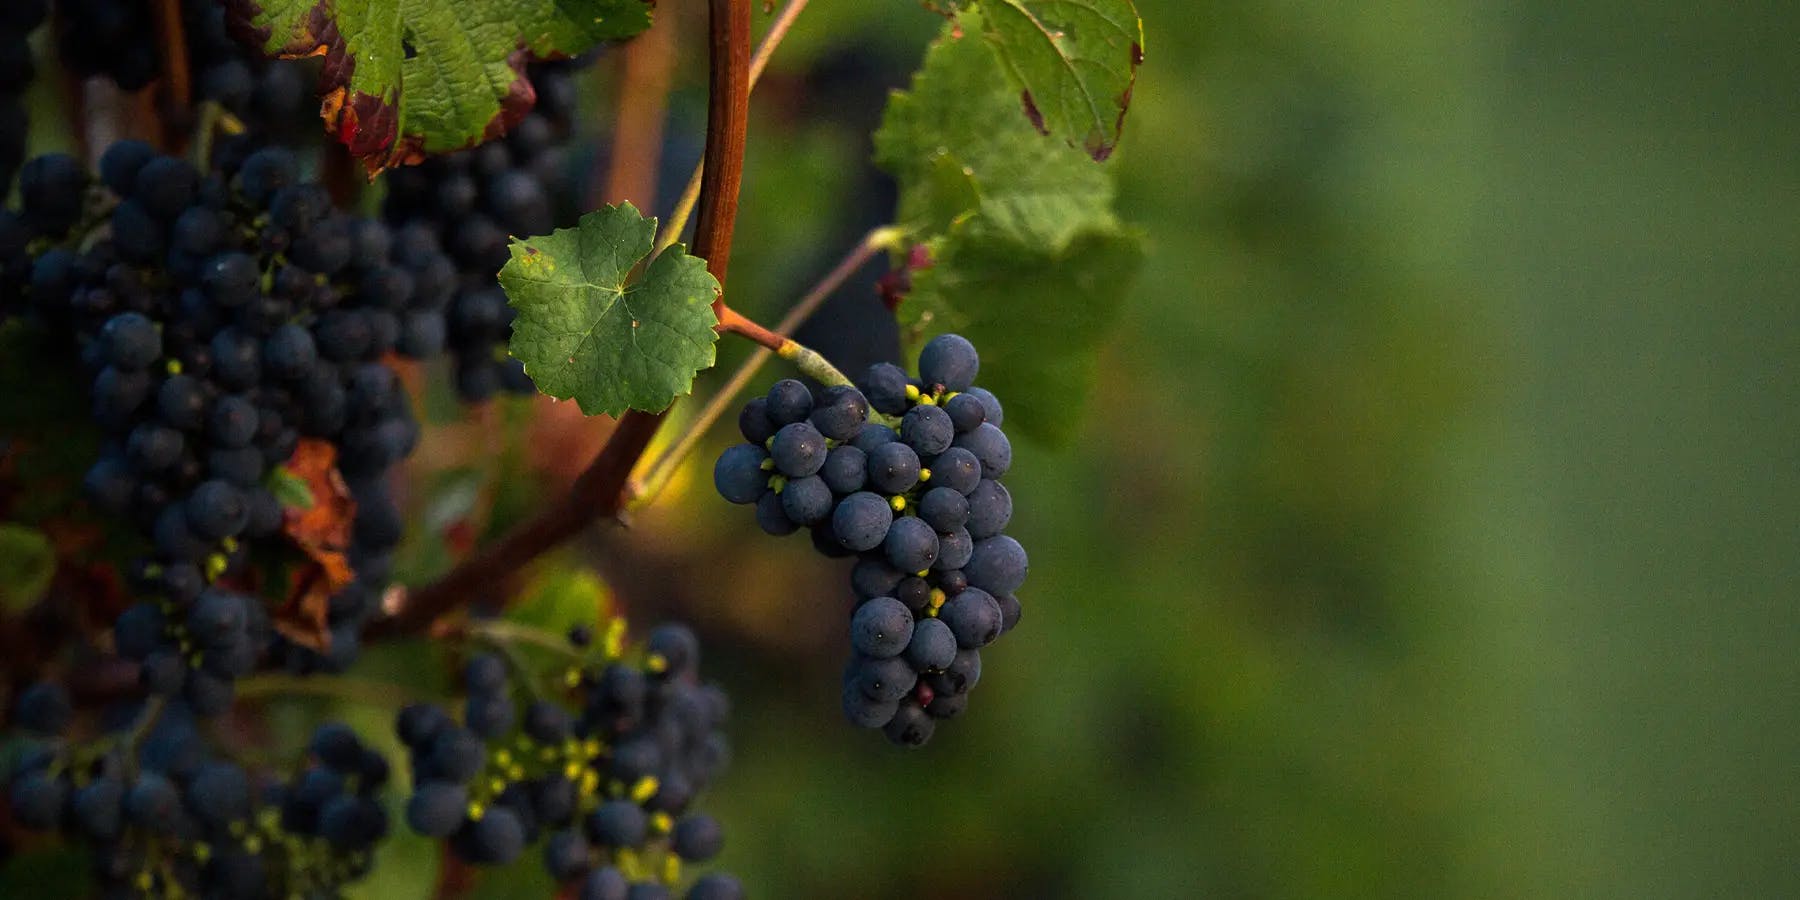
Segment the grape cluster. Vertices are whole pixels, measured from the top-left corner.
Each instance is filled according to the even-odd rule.
[[[566,172],[567,146],[576,109],[575,63],[565,61],[534,64],[528,73],[536,96],[536,107],[503,138],[469,150],[430,158],[418,165],[394,170],[386,176],[385,220],[406,234],[418,232],[439,238],[460,267],[461,284],[447,315],[448,344],[454,355],[457,391],[468,402],[481,402],[500,392],[529,393],[534,389],[521,364],[506,353],[514,313],[494,276],[509,258],[509,236],[548,234],[555,226],[570,224],[562,208],[573,188]]]
[[[312,736],[305,764],[286,782],[261,777],[211,751],[198,730],[195,712],[179,704],[170,704],[142,734],[120,728],[85,743],[63,737],[71,718],[67,696],[54,684],[40,683],[24,691],[15,705],[13,725],[34,737],[11,774],[6,794],[13,821],[31,830],[59,830],[89,847],[106,897],[199,896],[229,900],[333,896],[371,869],[374,847],[388,832],[387,816],[377,796],[390,776],[385,757],[364,745],[348,727],[335,723],[321,725]]]
[[[23,96],[37,70],[28,37],[43,23],[48,11],[48,0],[11,0],[0,6],[0,189],[10,185],[18,167],[25,159],[28,118]]]
[[[120,651],[142,663],[146,681],[159,694],[183,692],[198,709],[213,711],[229,701],[229,682],[253,669],[267,646],[289,667],[340,669],[354,657],[361,628],[376,612],[402,526],[387,473],[412,450],[420,430],[386,354],[429,356],[442,348],[442,312],[454,288],[454,268],[431,241],[396,241],[383,224],[335,212],[321,186],[300,181],[291,153],[272,147],[203,175],[185,161],[156,155],[140,142],[120,142],[101,159],[100,187],[68,156],[38,157],[21,170],[19,212],[0,213],[0,309],[28,312],[71,341],[91,383],[92,415],[106,441],[83,486],[98,509],[133,524],[155,547],[142,584],[153,599],[128,612],[118,627]],[[326,443],[357,507],[347,558],[358,579],[330,600],[331,650],[323,655],[271,637],[260,600],[221,588],[248,569],[251,549],[275,544],[286,513],[275,493],[291,457],[307,441]]]
[[[512,669],[499,655],[471,656],[463,673],[467,696],[460,721],[442,706],[423,704],[406,707],[396,720],[399,737],[410,750],[414,789],[405,809],[408,825],[423,835],[447,839],[451,852],[469,863],[501,866],[540,842],[544,866],[557,881],[576,885],[583,900],[653,900],[672,897],[684,864],[708,861],[722,849],[723,834],[717,819],[691,810],[694,800],[726,766],[730,751],[720,728],[727,714],[727,699],[717,687],[698,683],[699,642],[685,625],[662,625],[649,634],[640,652],[627,654],[620,620],[597,647],[584,629],[569,635],[577,662],[563,670],[552,693],[543,691],[539,672]],[[712,873],[691,883],[687,900],[734,900],[742,891],[731,877]]]
[[[1011,445],[1000,427],[1004,411],[992,393],[973,385],[980,360],[974,345],[958,335],[942,335],[923,347],[916,381],[892,363],[877,363],[855,386],[828,386],[817,400],[801,382],[785,379],[745,406],[738,422],[746,442],[726,449],[715,465],[715,485],[728,502],[755,506],[756,521],[773,536],[809,528],[816,547],[829,556],[858,555],[850,580],[858,602],[850,618],[851,660],[845,671],[842,698],[846,717],[861,727],[880,728],[896,744],[919,746],[931,738],[937,721],[960,715],[981,672],[980,650],[1017,624],[1021,612],[1015,593],[1027,574],[1027,556],[1017,540],[1002,533],[1012,517],[1012,498],[1000,481],[1011,467]]]

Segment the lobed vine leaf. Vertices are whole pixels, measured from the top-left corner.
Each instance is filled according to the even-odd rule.
[[[984,349],[983,381],[1024,412],[1007,423],[1038,438],[1054,441],[1069,435],[1076,419],[1069,414],[1089,391],[1097,353],[1143,258],[1139,234],[1119,221],[1112,209],[1114,190],[1107,168],[1062,140],[1045,136],[1016,111],[1018,102],[999,53],[981,38],[987,28],[981,12],[965,10],[946,26],[908,90],[893,94],[875,139],[877,164],[895,176],[901,188],[897,221],[927,243],[931,264],[914,272],[912,288],[897,311],[904,324],[924,333],[959,331]]]
[[[926,7],[953,18],[979,6],[983,13],[981,32],[999,56],[1019,93],[1018,101],[1024,114],[1042,133],[1059,135],[1083,147],[1096,160],[1106,160],[1117,145],[1143,55],[1143,25],[1132,0],[984,0],[925,0]]]
[[[985,34],[1022,91],[1020,95],[1026,114],[1040,131],[1078,142],[1096,161],[1110,157],[1120,136],[1143,53],[1142,23],[1131,0],[999,0],[984,4]]]
[[[226,0],[229,19],[239,37],[275,57],[324,57],[321,113],[327,127],[374,174],[391,166],[415,163],[427,155],[459,149],[502,134],[528,112],[536,101],[524,67],[530,60],[576,55],[604,41],[625,39],[648,29],[653,3],[648,0]]]
[[[556,230],[552,235],[515,241],[499,279],[517,313],[509,348],[542,393],[561,399],[574,399],[585,414],[619,415],[630,409],[653,412],[665,410],[676,397],[690,391],[696,373],[715,364],[716,318],[711,305],[720,287],[701,260],[675,244],[654,259],[634,282],[629,276],[652,252],[657,222],[627,203],[586,214],[576,228]]]

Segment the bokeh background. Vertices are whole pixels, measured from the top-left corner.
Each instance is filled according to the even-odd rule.
[[[1122,213],[1150,234],[1149,262],[1105,357],[1104,382],[1068,448],[1020,447],[1017,532],[1033,554],[1023,629],[993,648],[969,711],[919,753],[899,754],[833,721],[835,643],[799,655],[790,633],[841,611],[831,570],[719,513],[702,480],[666,516],[723,531],[731,587],[696,572],[685,613],[707,623],[737,698],[739,764],[714,801],[735,828],[728,862],[767,897],[1771,897],[1800,892],[1800,333],[1800,51],[1789,4],[1486,3],[1392,0],[1356,4],[1140,0],[1149,51],[1117,167]],[[748,200],[733,279],[760,297],[792,296],[883,207],[860,173],[881,90],[901,85],[935,24],[905,3],[821,3],[807,13],[757,105]]]
[[[1141,0],[1148,52],[1119,154],[1120,213],[1148,234],[1148,261],[1103,356],[1103,381],[1068,446],[1016,445],[1014,532],[1033,554],[1022,628],[989,651],[969,713],[912,753],[842,723],[836,694],[848,600],[843,571],[796,539],[776,542],[711,494],[709,456],[733,437],[723,426],[657,505],[555,562],[548,594],[602,595],[637,621],[687,617],[708,642],[707,672],[733,693],[736,766],[707,801],[730,829],[722,867],[743,875],[756,898],[1776,897],[1800,895],[1800,78],[1793,5],[1377,0],[1358,4]],[[893,190],[867,163],[886,91],[903,86],[942,20],[911,3],[816,0],[758,88],[732,283],[734,303],[772,320],[868,228],[892,215]],[[424,479],[414,507],[428,526],[489,495],[495,528],[527,506],[593,434],[524,407],[484,412],[472,425],[441,401],[426,464],[511,430],[510,448]],[[697,3],[663,0],[666,35],[680,55],[666,109],[666,148],[645,207],[666,211],[702,146],[704,82]],[[851,370],[896,354],[896,332],[872,290],[877,265],[843,289],[802,334]],[[431,848],[402,838],[362,897],[425,898],[441,883]],[[358,674],[428,686],[427,645],[370,648]],[[547,896],[536,859],[473,885],[476,897]],[[277,736],[332,711],[380,733],[383,711],[282,707],[266,725]],[[47,884],[56,859],[11,863],[0,884]],[[619,67],[603,60],[591,100],[604,128]],[[559,583],[589,564],[603,580]],[[723,372],[745,354],[726,342]]]

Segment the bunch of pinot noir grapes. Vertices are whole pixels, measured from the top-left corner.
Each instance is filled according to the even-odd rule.
[[[651,631],[639,653],[626,651],[623,620],[615,620],[597,646],[590,631],[580,627],[569,634],[573,663],[555,674],[553,689],[545,690],[545,673],[513,669],[500,655],[482,654],[468,659],[463,677],[467,694],[460,721],[442,706],[422,704],[405,707],[397,721],[398,735],[410,750],[414,789],[406,808],[407,824],[423,835],[445,839],[457,858],[478,865],[505,865],[536,844],[549,874],[585,900],[668,900],[682,880],[683,865],[706,862],[722,850],[723,832],[717,820],[692,809],[694,801],[726,766],[730,750],[720,730],[729,708],[722,690],[698,681],[699,644],[689,628],[669,623]],[[736,900],[743,895],[736,879],[716,872],[692,881],[686,900]]]
[[[112,727],[90,741],[67,737],[72,718],[68,696],[59,685],[42,681],[22,692],[15,705],[12,724],[27,736],[5,789],[12,821],[32,831],[58,831],[88,847],[104,896],[137,898],[192,896],[233,900],[294,897],[333,897],[372,868],[374,846],[388,834],[388,819],[378,797],[389,776],[389,763],[342,724],[328,722],[313,733],[304,765],[285,782],[261,776],[213,752],[199,731],[196,713],[178,701],[165,707],[134,704],[119,708]]]
[[[322,186],[300,181],[292,154],[272,147],[204,174],[183,160],[159,156],[143,143],[113,144],[101,159],[99,184],[64,154],[39,157],[20,172],[20,211],[0,213],[0,312],[26,313],[73,347],[91,387],[92,416],[106,440],[83,485],[91,503],[135,527],[155,548],[141,580],[147,600],[121,617],[116,628],[120,653],[140,662],[147,685],[157,694],[183,693],[198,712],[216,712],[230,701],[230,682],[254,669],[267,649],[291,668],[340,670],[354,658],[361,629],[377,610],[402,524],[386,475],[411,452],[420,431],[403,388],[382,358],[391,352],[424,357],[442,349],[442,312],[454,287],[451,264],[429,243],[397,248],[384,224],[336,212]],[[322,654],[271,635],[261,600],[229,587],[248,577],[251,549],[280,547],[286,510],[275,494],[303,441],[325,444],[357,505],[347,559],[357,579],[330,599],[330,651]]]
[[[755,506],[756,520],[769,534],[784,535],[808,527],[816,547],[829,556],[859,555],[850,579],[858,602],[849,619],[852,658],[845,671],[842,698],[845,714],[857,726],[882,729],[894,743],[919,747],[933,735],[937,721],[960,715],[981,672],[980,650],[1018,623],[1021,608],[1015,593],[1025,579],[1029,562],[1019,542],[1003,533],[1012,516],[1012,498],[1000,481],[1011,466],[1011,445],[1000,427],[1004,411],[992,393],[974,385],[980,359],[972,343],[957,335],[941,335],[922,348],[917,380],[889,362],[873,365],[856,386],[828,386],[817,399],[801,382],[787,378],[744,406],[738,423],[746,442],[726,449],[714,468],[715,487],[730,502]]]

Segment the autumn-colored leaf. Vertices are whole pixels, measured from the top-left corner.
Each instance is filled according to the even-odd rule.
[[[298,644],[322,651],[329,648],[330,634],[327,622],[330,598],[351,583],[355,575],[345,555],[351,541],[356,505],[335,465],[336,450],[329,442],[305,437],[285,465],[285,477],[302,484],[313,502],[309,507],[284,506],[283,534],[305,555],[306,561],[289,569],[282,602],[273,617],[276,630]]]
[[[321,111],[327,130],[361,160],[372,176],[389,167],[417,162],[426,155],[467,147],[502,134],[526,115],[537,99],[524,69],[531,60],[575,56],[602,42],[626,39],[648,28],[653,4],[644,0],[227,0],[228,21],[239,38],[268,54],[285,58],[322,57]]]

